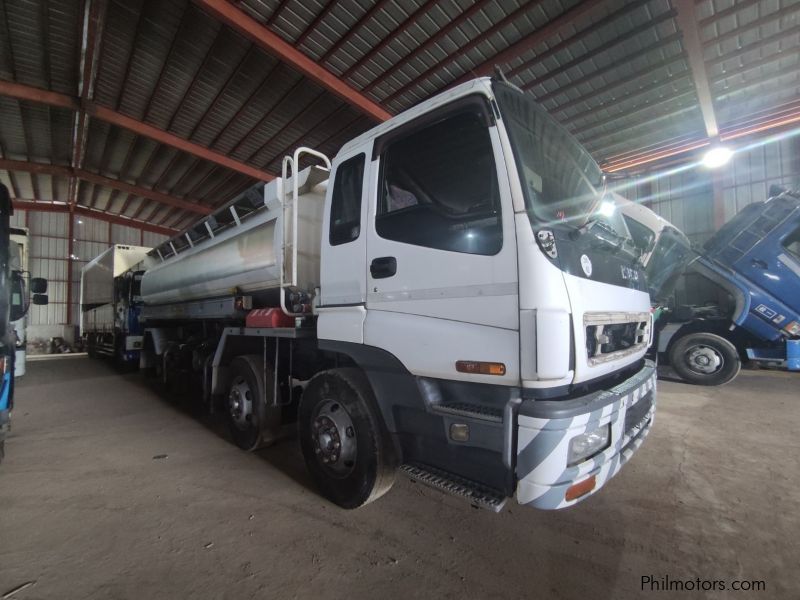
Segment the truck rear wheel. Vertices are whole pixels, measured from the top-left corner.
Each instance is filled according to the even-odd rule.
[[[741,361],[736,348],[731,342],[722,337],[708,333],[693,333],[680,338],[673,345],[669,353],[670,363],[677,373],[687,382],[702,385],[722,385],[729,382],[735,378],[741,367]]]
[[[277,437],[281,421],[280,407],[272,405],[271,398],[274,374],[269,364],[265,370],[262,359],[258,354],[235,357],[230,364],[230,380],[225,409],[231,435],[235,444],[244,450],[252,451],[273,443]]]
[[[301,447],[308,470],[324,497],[343,508],[354,509],[373,501],[387,492],[393,484],[397,465],[389,437],[377,411],[374,395],[364,375],[356,369],[336,369],[316,375],[306,387],[300,402],[298,420]]]

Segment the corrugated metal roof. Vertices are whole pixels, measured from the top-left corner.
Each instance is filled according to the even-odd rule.
[[[523,49],[501,64],[512,80],[535,97],[589,148],[598,160],[615,160],[703,139],[705,130],[686,54],[670,0],[597,1],[562,0],[240,0],[235,6],[353,87],[393,112],[401,111],[492,61],[494,56],[521,42]],[[94,103],[262,170],[277,174],[282,156],[298,145],[310,145],[332,155],[344,141],[372,126],[372,121],[357,109],[265,51],[188,0],[109,0],[100,14],[100,40],[93,94]],[[769,0],[700,0],[695,7],[718,122],[723,130],[794,111],[800,85],[800,4]],[[82,168],[91,173],[210,206],[218,206],[253,182],[249,176],[97,118],[89,118]],[[3,0],[0,12],[0,79],[79,97],[84,0],[37,2]],[[0,96],[0,151],[2,158],[66,166],[72,164],[75,111]],[[162,205],[142,196],[84,181],[78,186],[78,205],[177,228],[192,220],[192,213]],[[61,175],[0,172],[0,177],[19,198],[67,202],[70,181]],[[594,6],[533,44],[525,43],[547,26],[590,1]]]

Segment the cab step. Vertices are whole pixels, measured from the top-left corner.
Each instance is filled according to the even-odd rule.
[[[467,403],[463,402],[458,403],[434,404],[431,408],[435,413],[499,423],[503,423],[503,412],[501,408]]]
[[[422,483],[445,493],[468,500],[473,506],[498,512],[504,507],[507,498],[497,491],[478,483],[440,469],[414,463],[416,464],[401,464],[400,471],[413,480]]]

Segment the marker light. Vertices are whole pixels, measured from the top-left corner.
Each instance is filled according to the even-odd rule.
[[[612,216],[616,210],[614,203],[607,201],[603,201],[600,205],[598,211],[601,215],[608,217]]]
[[[708,150],[703,157],[702,162],[703,166],[710,169],[718,168],[728,163],[733,155],[733,151],[728,148],[721,146],[715,146]]]
[[[460,360],[456,362],[456,368],[457,372],[472,374],[489,375],[496,375],[501,376],[506,374],[506,368],[503,363]]]
[[[573,485],[565,492],[565,501],[573,501],[591,492],[596,487],[596,476],[594,475],[583,481]]]

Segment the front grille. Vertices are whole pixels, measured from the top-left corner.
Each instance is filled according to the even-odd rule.
[[[649,341],[649,335],[650,319],[648,313],[617,315],[612,314],[592,315],[587,314],[584,318],[585,324],[587,357],[590,365],[598,364],[626,356],[646,348]]]
[[[653,391],[651,390],[634,405],[628,408],[625,417],[624,431],[627,433],[634,427],[641,423],[648,413],[652,405],[653,399]]]

